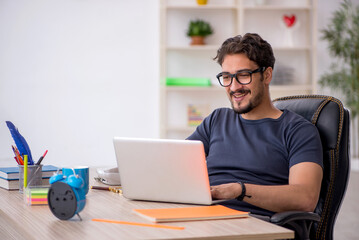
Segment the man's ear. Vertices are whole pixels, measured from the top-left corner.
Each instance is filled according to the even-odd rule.
[[[267,67],[263,73],[264,82],[269,85],[269,84],[272,80],[272,75],[273,71],[272,67]]]

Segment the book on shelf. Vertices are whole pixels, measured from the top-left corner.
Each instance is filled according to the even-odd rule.
[[[224,219],[239,218],[248,217],[248,212],[239,211],[220,205],[214,205],[212,206],[201,206],[191,207],[173,208],[151,209],[134,209],[133,211],[137,214],[153,222],[165,222],[186,221],[207,220],[220,219]]]
[[[211,86],[211,82],[210,78],[197,78],[191,77],[193,78],[179,77],[176,78],[168,77],[166,79],[166,85],[169,86],[184,86],[203,87],[207,87]]]
[[[2,188],[8,190],[19,190],[19,179],[9,179],[1,178],[0,176],[0,188]],[[49,181],[50,177],[43,177],[42,180],[42,186],[49,186]]]
[[[19,167],[15,166],[17,167],[1,167],[0,170],[0,178],[10,180],[18,180],[19,178]],[[60,168],[57,167],[52,165],[43,165],[42,168],[42,176],[43,178],[50,177],[60,169]]]
[[[188,114],[188,126],[196,126],[200,125],[203,120],[209,113],[209,105],[207,104],[189,104],[187,108]]]

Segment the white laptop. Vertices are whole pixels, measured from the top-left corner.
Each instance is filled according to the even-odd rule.
[[[123,194],[127,198],[135,200],[157,201],[209,205],[219,202],[220,201],[212,201],[204,149],[202,141],[179,140],[130,138],[114,137],[114,145],[119,171]]]

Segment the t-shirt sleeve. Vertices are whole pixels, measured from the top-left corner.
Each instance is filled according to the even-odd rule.
[[[291,130],[287,140],[288,141],[289,159],[289,168],[299,163],[304,162],[313,162],[319,164],[323,169],[323,153],[321,141],[319,133],[316,127],[312,123],[303,121],[295,125]]]

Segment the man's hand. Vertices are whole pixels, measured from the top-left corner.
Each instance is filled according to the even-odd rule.
[[[226,183],[228,184],[224,184],[215,186],[211,186],[211,191],[212,199],[220,199],[218,200],[227,199],[234,199],[238,197],[241,193],[242,189],[241,190],[241,185],[238,183]]]

